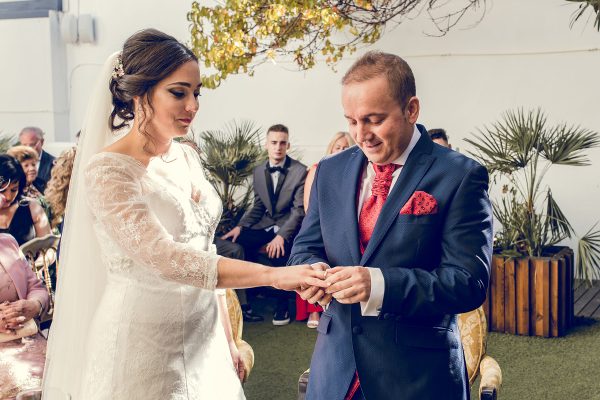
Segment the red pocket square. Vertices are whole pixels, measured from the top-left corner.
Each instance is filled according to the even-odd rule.
[[[437,200],[431,195],[423,191],[417,191],[413,193],[413,194],[402,208],[399,214],[418,215],[423,215],[436,214],[438,210]]]

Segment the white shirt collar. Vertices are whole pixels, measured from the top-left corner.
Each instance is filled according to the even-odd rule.
[[[277,164],[271,164],[270,160],[269,162],[269,167],[281,167],[283,168],[285,164],[286,159],[287,161],[287,155],[285,159],[284,157],[284,160]]]
[[[393,164],[397,164],[403,166],[406,164],[407,159],[419,140],[422,135],[415,124],[413,134],[409,143],[409,144],[405,150],[396,160],[392,161]],[[372,168],[368,168],[368,173],[374,172]],[[395,173],[399,173],[399,170],[396,170]],[[373,164],[369,161],[369,165]]]

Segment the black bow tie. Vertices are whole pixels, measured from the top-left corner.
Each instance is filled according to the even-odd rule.
[[[278,166],[273,166],[275,167],[268,167],[268,169],[269,173],[280,172],[281,174],[285,174],[286,170],[282,167]]]

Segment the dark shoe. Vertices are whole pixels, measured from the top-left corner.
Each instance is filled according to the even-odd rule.
[[[290,323],[290,315],[288,310],[283,310],[279,311],[276,311],[274,314],[272,323],[276,326],[281,326],[286,325]]]
[[[252,309],[245,309],[247,310],[242,310],[242,314],[244,322],[260,322],[264,320],[264,317],[261,316],[253,313]]]

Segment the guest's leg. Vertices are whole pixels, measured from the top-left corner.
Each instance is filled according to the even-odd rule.
[[[320,319],[320,313],[324,310],[317,304],[311,304],[307,302],[307,312],[310,313],[308,317],[307,326],[310,328],[315,328],[318,326]]]
[[[236,241],[239,245],[243,246],[247,260],[255,262],[258,262],[258,253],[261,248],[272,240],[275,235],[272,230],[268,232],[262,229],[255,229],[243,228]]]
[[[296,296],[296,318],[294,318],[298,321],[303,321],[307,319],[309,315],[308,311],[308,307],[309,303],[305,300],[303,300],[297,293]]]
[[[273,319],[273,324],[277,326],[285,325],[290,322],[290,313],[289,308],[290,292],[279,290],[275,290],[276,308]],[[284,247],[284,256],[272,259],[271,262],[274,267],[279,267],[287,265],[292,245],[286,241]]]
[[[215,237],[214,242],[217,249],[217,254],[225,257],[242,260],[245,260],[245,254],[244,247],[237,243]],[[254,313],[248,301],[245,289],[236,289],[236,293],[238,297],[242,311],[242,315],[245,322],[259,322],[265,320],[262,316]]]

